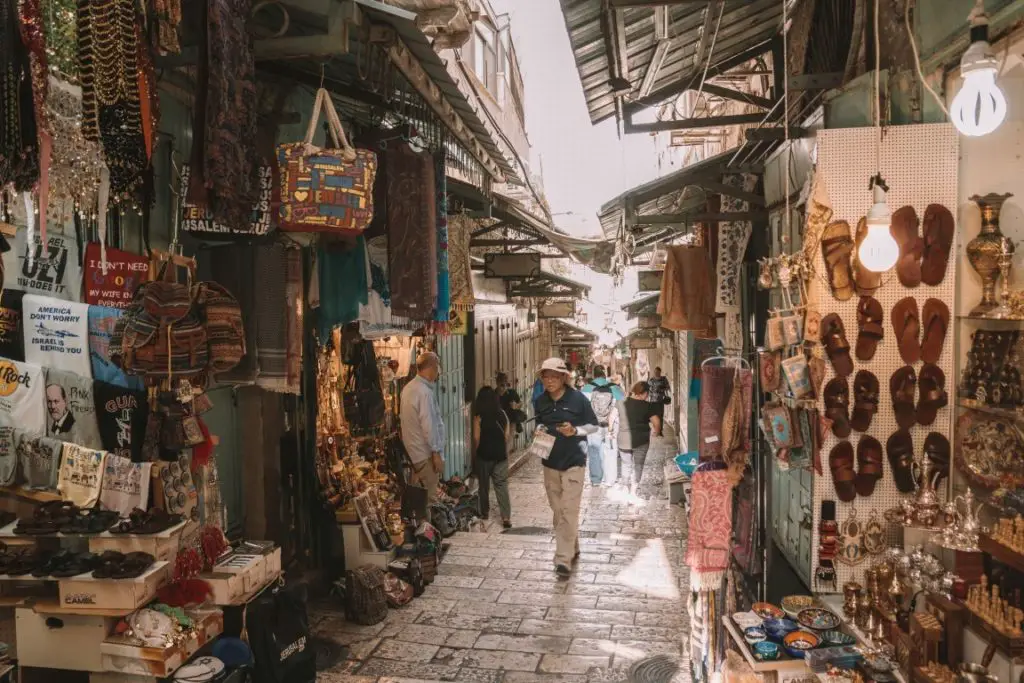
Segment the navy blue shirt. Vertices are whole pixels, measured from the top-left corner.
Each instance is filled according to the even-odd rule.
[[[544,466],[561,471],[567,470],[573,467],[586,465],[587,455],[587,441],[586,436],[565,437],[557,430],[557,426],[565,422],[577,427],[588,425],[598,425],[598,420],[588,399],[580,391],[566,387],[564,394],[555,402],[546,391],[536,400],[536,412],[537,424],[546,428],[548,433],[555,436],[556,440],[551,453],[547,459],[542,461]]]

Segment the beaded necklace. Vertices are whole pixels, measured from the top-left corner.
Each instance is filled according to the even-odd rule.
[[[26,191],[32,188],[39,179],[39,161],[38,138],[33,97],[30,58],[21,36],[16,0],[0,0],[0,188],[11,182],[17,191]]]

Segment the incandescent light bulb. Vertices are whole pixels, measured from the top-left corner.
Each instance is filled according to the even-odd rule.
[[[993,54],[988,39],[988,18],[980,1],[971,15],[971,44],[961,58],[961,74],[964,80],[962,87],[953,100],[949,115],[958,131],[967,136],[982,136],[993,132],[1005,119],[1007,108],[1006,99],[996,82],[998,61]]]
[[[891,212],[886,202],[886,191],[880,182],[876,182],[873,187],[873,194],[874,202],[865,219],[867,231],[867,235],[861,244],[858,251],[858,259],[863,266],[873,272],[885,272],[892,268],[898,259],[899,248],[890,231],[891,217]]]

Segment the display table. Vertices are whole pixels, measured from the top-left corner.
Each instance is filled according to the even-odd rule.
[[[791,658],[784,651],[780,651],[780,659],[773,661],[759,661],[754,657],[749,645],[745,640],[742,633],[729,615],[723,615],[722,619],[726,629],[744,658],[756,673],[763,673],[774,672],[780,676],[789,675],[809,674],[810,672],[804,660]]]

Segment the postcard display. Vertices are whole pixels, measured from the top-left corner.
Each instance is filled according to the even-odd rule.
[[[940,204],[957,216],[959,139],[955,129],[949,123],[889,127],[882,133],[880,169],[876,169],[875,145],[878,133],[874,128],[820,130],[817,134],[817,173],[827,189],[832,211],[830,222],[842,220],[848,223],[852,233],[873,202],[867,181],[879,170],[889,187],[887,202],[892,211],[912,205],[920,222],[930,204]],[[901,494],[897,489],[886,449],[887,439],[898,430],[888,380],[905,364],[899,352],[891,315],[895,304],[906,297],[915,297],[924,334],[923,305],[928,298],[937,298],[953,308],[957,283],[956,232],[944,277],[937,287],[922,283],[910,289],[901,284],[894,269],[882,275],[882,286],[872,294],[882,306],[884,335],[871,361],[859,361],[853,351],[858,333],[858,294],[843,302],[835,299],[830,289],[820,247],[815,250],[815,274],[810,285],[822,317],[835,311],[842,318],[854,368],[849,378],[851,410],[855,400],[853,382],[858,370],[870,370],[879,380],[878,409],[867,432],[852,431],[848,438],[856,458],[857,442],[867,434],[877,439],[882,446],[883,473],[870,497],[857,496],[850,504],[839,501],[829,465],[829,453],[841,440],[828,429],[821,447],[821,474],[814,477],[813,501],[814,529],[821,529],[822,501],[834,501],[840,531],[854,509],[861,528],[873,517],[889,535],[883,549],[900,543],[900,526],[888,523],[884,514],[915,494]],[[916,457],[921,457],[926,436],[933,431],[944,435],[953,444],[952,422],[958,378],[954,364],[954,320],[950,320],[938,364],[945,375],[945,388],[951,404],[939,409],[932,425],[915,424],[909,429]],[[865,571],[884,556],[863,553],[861,562],[852,566],[836,559],[836,588],[841,591],[845,582],[856,581],[866,586]],[[815,582],[814,592],[837,592],[831,585]],[[837,375],[828,361],[823,387]],[[939,497],[945,501],[948,477],[938,484]],[[825,402],[819,395],[817,408],[825,415]],[[916,376],[920,377],[922,362],[913,363]]]

